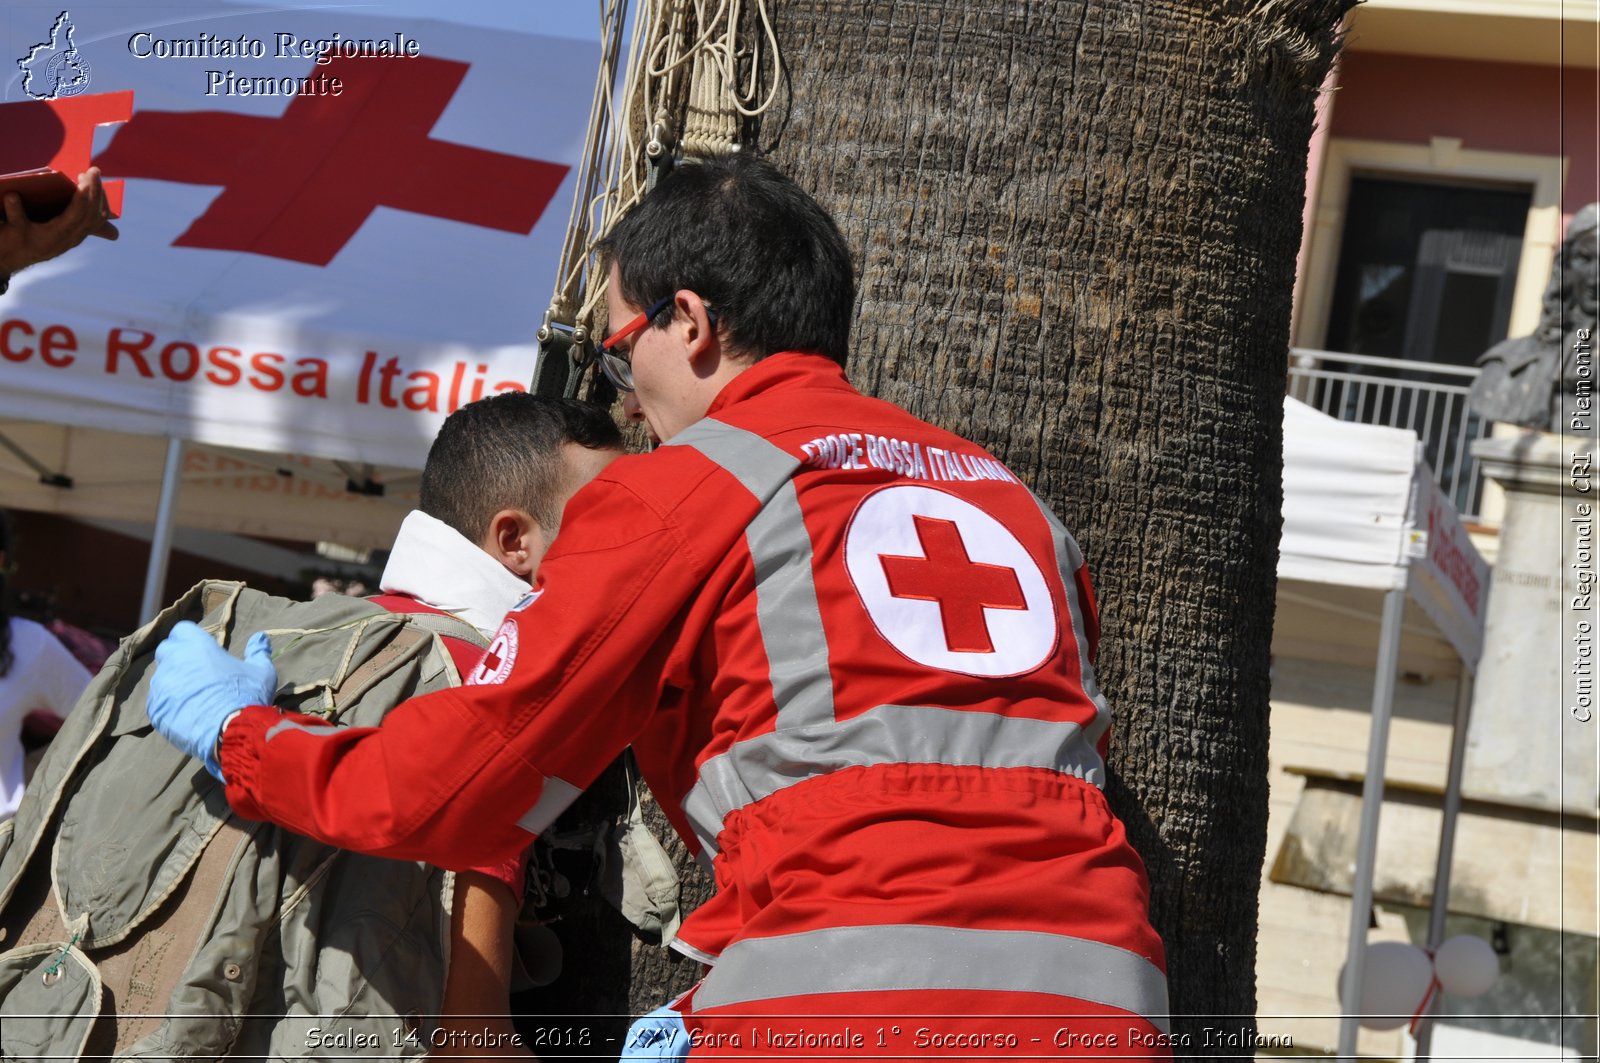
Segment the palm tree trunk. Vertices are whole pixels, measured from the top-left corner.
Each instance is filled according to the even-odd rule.
[[[761,131],[762,147],[834,212],[858,256],[860,289],[851,375],[858,386],[987,446],[1057,509],[1083,545],[1098,583],[1102,624],[1099,676],[1115,711],[1111,796],[1152,876],[1154,920],[1167,949],[1175,1032],[1193,1036],[1222,1016],[1253,1016],[1257,894],[1266,838],[1269,663],[1281,497],[1281,423],[1292,290],[1315,96],[1337,48],[1337,26],[1352,0],[1105,2],[778,0],[775,24],[791,84],[788,111]]]
[[[1338,25],[1355,0],[1115,0],[770,0],[788,79],[787,107],[766,118],[759,145],[834,212],[856,252],[860,281],[851,375],[858,386],[987,446],[1048,501],[1076,533],[1097,578],[1102,628],[1098,675],[1117,715],[1109,793],[1151,875],[1153,918],[1166,943],[1177,1055],[1204,1050],[1204,1028],[1253,1026],[1257,896],[1265,846],[1270,648],[1281,496],[1281,424],[1291,303],[1315,95],[1338,49]],[[637,945],[630,994],[637,1012],[658,1003],[695,974]],[[690,862],[679,860],[690,898],[709,888]]]

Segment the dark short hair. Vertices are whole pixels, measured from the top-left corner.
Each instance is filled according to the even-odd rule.
[[[810,195],[770,164],[745,152],[729,156],[683,163],[621,219],[599,246],[618,267],[622,297],[632,305],[644,307],[680,289],[691,289],[715,309],[730,349],[756,360],[781,351],[813,352],[846,364],[855,289],[849,250],[833,219]],[[664,327],[670,318],[665,311],[656,325]]]
[[[445,420],[429,451],[421,479],[419,510],[449,525],[476,544],[482,542],[494,513],[507,508],[522,509],[535,518],[548,535],[559,528],[568,473],[561,459],[561,445],[570,442],[592,449],[622,449],[621,434],[608,412],[576,399],[547,398],[509,390],[463,406]]]

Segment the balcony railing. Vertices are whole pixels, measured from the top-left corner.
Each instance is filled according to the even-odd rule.
[[[1289,395],[1341,420],[1415,430],[1423,445],[1425,456],[1443,493],[1452,500],[1464,520],[1477,519],[1483,480],[1469,451],[1472,443],[1486,436],[1492,424],[1467,408],[1467,395],[1479,369],[1355,354],[1294,348],[1290,354]]]

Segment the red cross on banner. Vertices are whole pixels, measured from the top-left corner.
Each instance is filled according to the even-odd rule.
[[[75,177],[90,166],[92,140],[97,125],[128,121],[133,108],[133,92],[126,92],[66,97],[47,100],[29,100],[0,105],[0,176],[0,189],[9,191],[14,187],[23,194],[25,203],[33,206],[36,199],[52,204],[55,213],[64,208],[75,190]],[[107,180],[102,182],[113,217],[121,215],[123,182]],[[52,171],[58,182],[41,181],[41,171]]]
[[[1025,610],[1028,606],[1015,570],[1004,566],[971,561],[956,522],[914,514],[915,526],[925,557],[880,556],[890,593],[896,597],[938,602],[946,641],[951,652],[991,653],[995,649],[984,614],[985,609]]]
[[[213,111],[137,113],[96,161],[107,174],[223,187],[223,191],[175,242],[175,246],[246,252],[317,265],[328,265],[379,206],[515,233],[530,233],[566,176],[567,166],[438,140],[429,134],[468,72],[466,63],[423,57],[340,57],[320,70],[344,84],[342,95],[299,95],[278,119]]]

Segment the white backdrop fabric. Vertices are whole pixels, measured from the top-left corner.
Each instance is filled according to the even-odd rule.
[[[549,296],[598,63],[598,41],[536,33],[540,4],[527,4],[527,32],[450,22],[448,4],[434,20],[387,12],[383,2],[316,11],[191,2],[75,4],[73,43],[90,74],[89,93],[134,91],[134,120],[96,135],[96,162],[126,181],[120,241],[97,241],[17,275],[0,303],[0,416],[414,469],[420,466],[437,427],[452,408],[482,394],[530,383],[536,358],[535,331]],[[25,100],[15,60],[49,35],[61,5],[9,2],[0,9],[5,101]],[[281,55],[280,40],[323,40],[413,41],[416,57],[381,59]],[[343,95],[238,95],[244,80],[340,76]],[[173,48],[217,51],[219,41],[259,42],[263,56],[172,55]],[[34,475],[9,463],[15,485]]]

